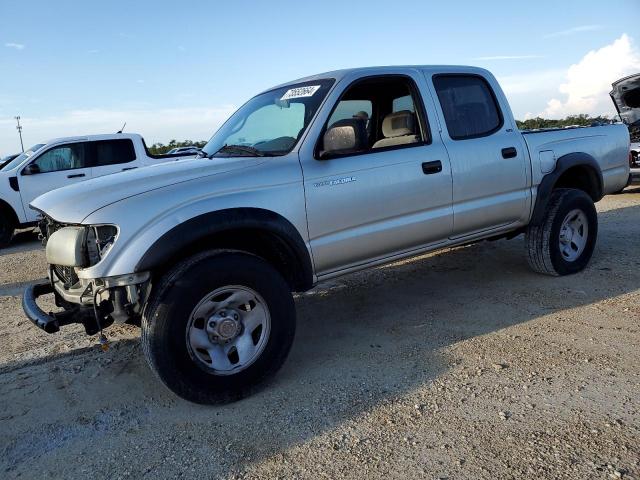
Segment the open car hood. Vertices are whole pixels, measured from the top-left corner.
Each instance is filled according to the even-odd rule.
[[[612,84],[613,90],[609,93],[613,101],[623,122],[630,126],[640,126],[640,73],[639,73],[618,80]]]

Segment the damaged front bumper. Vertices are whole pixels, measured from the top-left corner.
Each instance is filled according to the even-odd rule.
[[[36,299],[41,296],[54,293],[54,288],[52,284],[48,282],[38,283],[40,284],[29,285],[25,290],[22,300],[22,306],[26,315],[32,323],[43,330],[48,333],[54,333],[59,331],[60,327],[66,325],[73,323],[82,323],[80,311],[66,310],[59,313],[45,312],[36,304]]]
[[[63,280],[59,278],[54,269],[50,269],[48,281],[28,286],[23,294],[22,307],[27,317],[38,327],[48,333],[55,333],[63,326],[75,323],[83,324],[88,335],[92,335],[115,322],[122,323],[136,323],[140,317],[149,292],[149,280],[150,276],[148,272],[89,280],[83,280],[70,289],[66,287]],[[46,312],[39,307],[36,301],[40,296],[54,294],[56,306],[63,308],[61,312]]]

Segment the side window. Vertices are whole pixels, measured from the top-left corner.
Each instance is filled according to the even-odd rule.
[[[410,95],[406,95],[401,97],[395,98],[393,101],[393,112],[398,112],[403,110],[407,110],[415,112],[415,105],[411,96]]]
[[[492,90],[484,78],[474,75],[439,75],[432,78],[440,102],[449,134],[452,139],[457,140],[486,136],[498,130],[503,124],[502,116]]]
[[[334,108],[319,140],[317,151],[320,158],[369,152],[383,148],[394,148],[421,145],[423,141],[423,129],[426,124],[422,119],[421,109],[415,108],[419,101],[416,88],[409,78],[398,75],[383,77],[373,77],[364,79],[352,85],[344,92]]]
[[[106,140],[93,142],[95,149],[95,166],[104,166],[130,162],[136,159],[135,151],[133,143],[130,139],[118,139],[116,140]]]
[[[89,166],[86,160],[86,143],[75,143],[55,147],[45,152],[32,163],[38,166],[40,173],[44,173],[82,168]]]
[[[338,121],[353,118],[360,116],[367,119],[371,118],[372,112],[372,102],[369,100],[341,100],[337,105],[328,122],[328,126]]]

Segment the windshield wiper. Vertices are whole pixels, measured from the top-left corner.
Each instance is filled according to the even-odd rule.
[[[237,145],[233,144],[229,145],[226,144],[212,155],[223,152],[241,152],[250,154],[253,156],[258,156],[262,157],[265,156],[265,153],[254,147],[243,145]]]

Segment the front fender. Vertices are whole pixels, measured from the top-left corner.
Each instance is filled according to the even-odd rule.
[[[277,213],[267,210],[256,208],[233,208],[206,213],[195,217],[176,226],[157,239],[146,252],[135,267],[135,272],[151,271],[163,267],[167,259],[179,257],[181,252],[188,249],[192,245],[203,239],[207,239],[233,231],[243,230],[264,232],[276,237],[284,244],[294,257],[299,270],[296,274],[300,285],[309,288],[313,282],[313,272],[311,259],[306,246],[300,234],[289,221]]]
[[[260,165],[219,175],[178,183],[119,200],[96,211],[83,220],[82,224],[116,224],[119,228],[119,234],[113,246],[98,264],[78,271],[78,277],[87,279],[130,274],[142,267],[155,264],[162,255],[147,252],[159,252],[159,243],[169,242],[179,246],[205,232],[213,233],[221,226],[235,222],[275,224],[271,219],[274,215],[282,219],[279,224],[288,226],[278,228],[291,234],[286,238],[297,238],[291,243],[297,251],[302,250],[301,244],[305,245],[306,256],[310,256],[306,221],[305,202],[300,166],[296,156],[274,157]],[[246,212],[256,213],[256,209],[272,213],[256,214],[250,219]],[[233,215],[216,213],[228,210],[237,211]],[[183,224],[187,226],[173,230]]]

